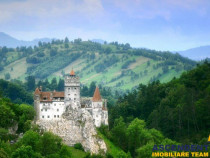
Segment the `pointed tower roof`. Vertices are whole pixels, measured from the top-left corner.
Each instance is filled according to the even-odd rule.
[[[75,73],[73,69],[72,69],[70,73],[70,76],[75,76]]]
[[[37,87],[34,93],[34,94],[38,95],[36,94],[41,94],[41,93],[38,87]]]
[[[102,101],[99,89],[96,85],[96,87],[92,100],[94,102],[98,102]]]

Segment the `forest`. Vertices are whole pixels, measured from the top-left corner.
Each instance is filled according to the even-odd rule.
[[[145,157],[150,157],[151,155],[153,145],[157,144],[161,141],[165,142],[163,136],[167,137],[167,141],[172,140],[182,144],[199,144],[206,143],[209,135],[210,125],[210,115],[208,114],[210,111],[210,63],[206,62],[205,63],[190,71],[183,73],[179,79],[174,78],[171,82],[162,84],[158,81],[155,81],[147,85],[140,84],[137,89],[123,96],[119,97],[115,105],[109,108],[109,121],[110,125],[109,130],[104,127],[102,131],[106,136],[127,152],[130,152],[132,156],[137,157],[135,156],[143,157],[142,154],[147,154]],[[145,126],[149,129],[144,129]]]
[[[152,149],[155,144],[205,144],[209,135],[210,123],[210,115],[208,115],[210,111],[210,63],[206,61],[202,64],[198,64],[196,68],[183,73],[179,78],[175,78],[167,83],[161,83],[158,81],[151,82],[147,85],[140,84],[136,89],[125,93],[120,93],[100,85],[101,94],[104,98],[108,98],[109,120],[109,126],[101,126],[98,130],[99,135],[104,139],[108,145],[112,144],[116,150],[110,151],[105,155],[90,155],[90,153],[85,153],[81,144],[77,144],[73,147],[69,147],[62,143],[61,138],[49,132],[45,132],[40,129],[33,122],[35,112],[32,105],[33,99],[32,97],[33,89],[38,86],[42,86],[46,90],[62,90],[63,80],[58,81],[54,78],[50,83],[47,79],[43,81],[35,82],[35,77],[29,76],[26,83],[16,80],[12,82],[0,80],[0,118],[0,157],[5,158],[11,157],[16,158],[30,157],[37,158],[78,157],[78,153],[82,157],[108,157],[106,158],[117,157],[127,158],[136,157],[151,157]],[[92,82],[89,87],[82,85],[81,92],[82,96],[92,96],[96,83]]]

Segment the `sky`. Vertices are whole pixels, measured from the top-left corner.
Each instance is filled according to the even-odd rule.
[[[0,31],[8,34],[20,40],[32,40],[38,38],[42,38],[46,37],[63,39],[67,37],[71,40],[78,38],[82,38],[83,40],[96,39],[101,39],[109,42],[116,41],[120,43],[129,43],[132,47],[145,48],[160,50],[178,51],[205,45],[210,45],[210,0],[0,0]]]

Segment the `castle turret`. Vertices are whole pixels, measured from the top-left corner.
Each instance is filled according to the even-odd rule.
[[[36,115],[35,120],[39,120],[40,116],[40,98],[41,90],[41,86],[40,89],[38,88],[37,87],[34,93],[34,106],[36,113]]]
[[[97,86],[96,88],[92,99],[94,109],[95,108],[102,108],[102,100],[99,89]]]
[[[96,87],[92,100],[92,109],[93,107],[92,112],[92,114],[94,122],[94,124],[97,126],[95,127],[99,127],[101,126],[102,114],[102,110],[103,102],[100,94],[99,89],[100,88]]]
[[[64,84],[65,88],[64,90],[65,96],[65,101],[67,104],[71,104],[74,103],[78,105],[79,107],[80,105],[80,82],[79,77],[76,76],[74,70],[72,69],[70,73],[70,74],[65,77],[65,86]]]

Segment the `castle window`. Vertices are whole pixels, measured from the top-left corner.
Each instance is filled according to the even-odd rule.
[[[59,118],[59,115],[56,116]]]
[[[59,111],[59,109],[56,110]]]
[[[44,116],[41,117],[44,118]]]
[[[40,110],[43,111],[43,109]]]
[[[48,117],[49,118],[50,118],[49,114]]]
[[[56,118],[56,115],[54,115],[54,118]]]
[[[47,111],[47,109],[44,110]]]
[[[76,90],[78,88],[75,87],[74,89]]]
[[[45,104],[42,105],[45,106]]]
[[[76,100],[76,98],[73,99]]]
[[[53,105],[56,106],[56,104]]]

